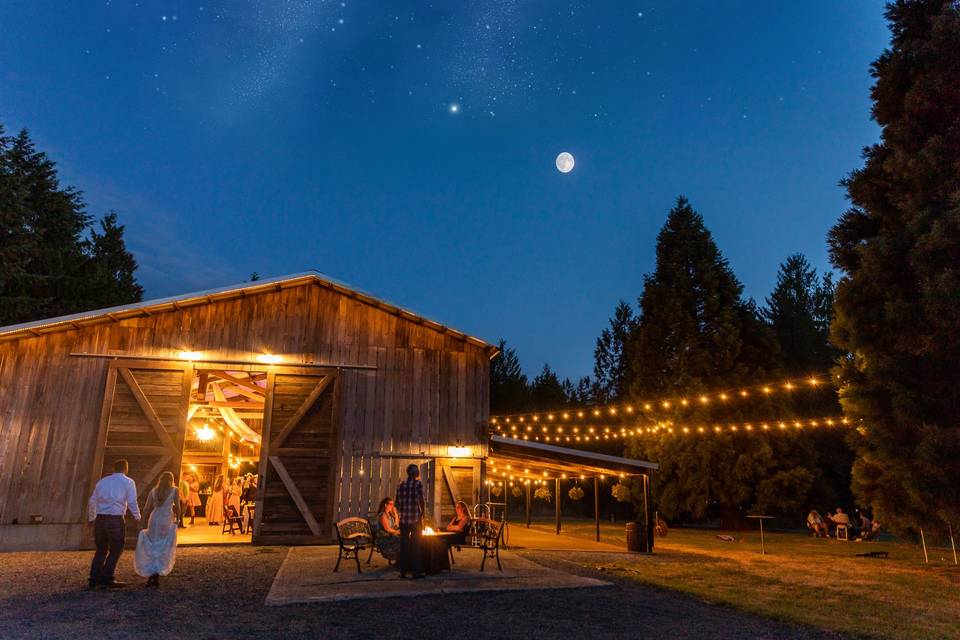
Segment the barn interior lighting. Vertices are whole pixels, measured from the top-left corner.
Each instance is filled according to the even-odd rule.
[[[195,430],[196,439],[202,442],[206,442],[210,441],[214,438],[215,434],[213,430],[206,424],[201,427]]]

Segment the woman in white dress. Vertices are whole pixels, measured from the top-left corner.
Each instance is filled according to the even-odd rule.
[[[144,510],[145,514],[149,513],[148,526],[139,532],[134,561],[134,567],[137,574],[148,578],[147,586],[159,587],[159,577],[168,575],[174,566],[177,542],[177,527],[180,505],[180,498],[171,472],[164,472],[159,477],[156,485],[150,492]]]

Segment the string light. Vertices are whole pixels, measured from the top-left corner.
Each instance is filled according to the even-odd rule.
[[[780,430],[824,429],[839,426],[848,426],[852,424],[848,418],[835,416],[815,418],[794,418],[769,422],[722,423],[686,424],[676,424],[672,422],[662,422],[639,425],[629,429],[621,427],[619,431],[611,431],[610,427],[603,427],[603,433],[599,433],[597,428],[591,427],[582,434],[577,426],[573,428],[575,436],[563,435],[561,426],[556,428],[557,434],[552,437],[547,433],[542,436],[542,441],[571,442],[581,442],[586,443],[608,441],[611,436],[615,439],[641,435],[706,433],[711,432],[716,434],[745,432],[752,433],[757,430],[770,431],[772,423]],[[529,440],[529,436],[502,432],[502,428],[494,434],[518,439]],[[532,440],[541,441],[541,435],[535,435]]]
[[[819,389],[829,385],[838,386],[841,382],[828,374],[819,374],[796,379],[782,380],[776,383],[770,382],[753,386],[703,393],[696,395],[701,405],[707,405],[714,401],[729,401],[739,399],[747,399],[752,396],[751,391],[757,391],[767,395],[780,391],[788,392]],[[559,416],[554,412],[501,415],[491,417],[490,424],[511,423],[511,419],[523,422],[526,418],[538,422],[541,416],[550,421],[557,421],[558,417],[563,420],[586,419],[588,414],[600,419],[603,415],[616,416],[623,416],[634,413],[634,405],[607,405],[602,407],[592,407],[589,412],[578,410],[575,414],[569,411],[562,411]],[[670,411],[678,407],[688,407],[692,404],[686,399],[691,394],[680,394],[677,396],[646,400],[639,404],[647,412],[657,410]]]

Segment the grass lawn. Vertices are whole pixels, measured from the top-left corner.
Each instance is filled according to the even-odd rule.
[[[606,559],[592,567],[637,581],[690,593],[705,599],[769,617],[812,625],[825,629],[884,638],[960,638],[960,567],[953,565],[950,549],[930,549],[931,565],[924,565],[922,552],[918,547],[894,542],[860,543],[818,539],[795,533],[765,533],[767,555],[761,555],[758,532],[720,532],[712,530],[673,530],[664,538],[657,538],[654,556],[624,556],[622,561]],[[567,521],[562,528],[567,535],[594,538],[594,522]],[[623,525],[601,524],[601,540],[625,546]],[[854,554],[867,551],[889,551],[889,559],[859,558]],[[715,538],[719,532],[735,536],[737,542],[725,542]],[[535,527],[551,531],[551,525],[542,522]]]

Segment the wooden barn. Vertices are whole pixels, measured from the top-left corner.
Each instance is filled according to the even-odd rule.
[[[489,360],[498,353],[494,346],[313,272],[0,328],[0,549],[74,549],[88,544],[83,525],[91,487],[119,457],[128,460],[142,498],[161,472],[191,468],[202,480],[248,473],[259,475],[252,542],[294,544],[330,541],[338,518],[373,512],[382,496],[392,495],[407,464],[421,464],[434,520],[450,517],[455,498],[477,503],[485,480],[482,461],[488,452]]]

